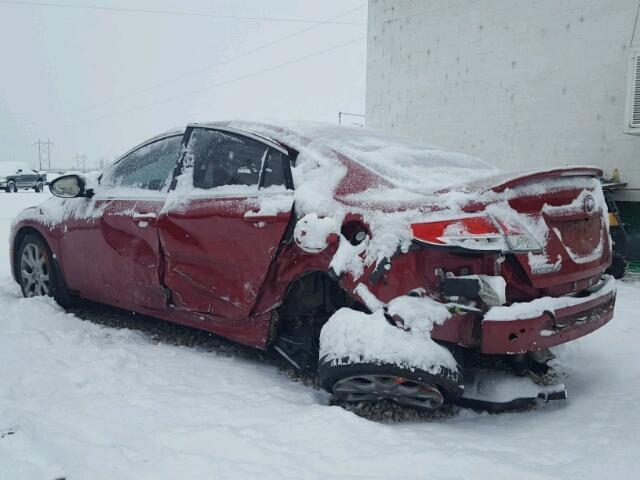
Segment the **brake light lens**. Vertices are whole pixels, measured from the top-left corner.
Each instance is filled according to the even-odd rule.
[[[541,246],[522,228],[504,227],[487,215],[477,215],[433,222],[412,224],[411,227],[414,237],[417,241],[433,245],[457,247],[470,250],[499,251],[509,252],[538,250]]]

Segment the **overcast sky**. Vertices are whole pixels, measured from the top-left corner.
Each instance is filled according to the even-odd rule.
[[[75,154],[86,154],[88,164],[96,164],[101,156],[110,160],[134,145],[162,131],[190,122],[234,118],[298,118],[337,122],[338,110],[364,114],[366,53],[366,0],[262,0],[129,0],[42,0],[39,6],[0,1],[0,160],[24,160],[37,167],[36,139],[52,139],[52,167],[73,167]],[[77,5],[285,19],[324,20],[352,11],[334,20],[340,24],[254,20],[171,14],[140,13],[70,8]],[[289,35],[293,36],[253,53],[245,54]],[[314,55],[288,65],[278,66],[308,55]],[[341,45],[345,45],[317,55],[313,54]]]

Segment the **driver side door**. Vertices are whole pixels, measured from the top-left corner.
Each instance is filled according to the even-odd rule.
[[[162,310],[166,309],[167,297],[160,280],[162,262],[157,227],[157,219],[165,201],[171,177],[179,156],[183,135],[175,135],[149,143],[126,155],[106,171],[94,196],[90,199],[73,199],[88,202],[80,215],[72,216],[67,220],[61,243],[62,266],[69,288],[78,291],[82,297],[134,310],[140,307]]]

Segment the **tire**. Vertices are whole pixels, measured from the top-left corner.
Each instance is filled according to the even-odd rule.
[[[614,254],[610,268],[605,272],[611,275],[616,279],[623,278],[626,272],[627,264],[625,258],[621,255]]]
[[[39,235],[27,234],[22,241],[15,260],[17,278],[24,297],[45,296],[53,297],[63,307],[70,305],[71,299],[65,283],[57,264],[48,245]]]
[[[419,369],[408,369],[389,364],[363,363],[354,363],[335,365],[321,360],[318,370],[320,386],[332,394],[338,400],[349,402],[374,402],[386,399],[393,401],[401,405],[421,410],[436,410],[446,402],[461,395],[463,387],[462,375],[443,367],[438,375]],[[357,391],[362,384],[364,392],[354,392],[353,387]],[[373,389],[375,393],[368,393]]]
[[[17,192],[17,190],[15,182],[12,180],[8,182],[7,186],[6,191],[10,193],[13,192]]]
[[[43,183],[42,181],[38,181],[35,186],[34,189],[35,192],[39,193],[43,191]]]

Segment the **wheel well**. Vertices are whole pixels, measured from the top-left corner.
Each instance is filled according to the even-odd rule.
[[[299,276],[289,284],[282,303],[277,312],[276,320],[271,324],[270,335],[275,349],[298,370],[315,369],[317,365],[319,346],[319,338],[322,327],[335,311],[342,307],[348,307],[356,309],[364,309],[364,307],[350,297],[348,293],[341,288],[337,280],[332,278],[326,271],[310,271]]]
[[[331,315],[340,308],[347,307],[365,311],[365,307],[356,302],[326,271],[311,271],[301,275],[291,282],[286,291],[283,302],[278,310],[278,318],[276,329],[278,333],[285,332],[289,334],[318,336],[321,328]]]

